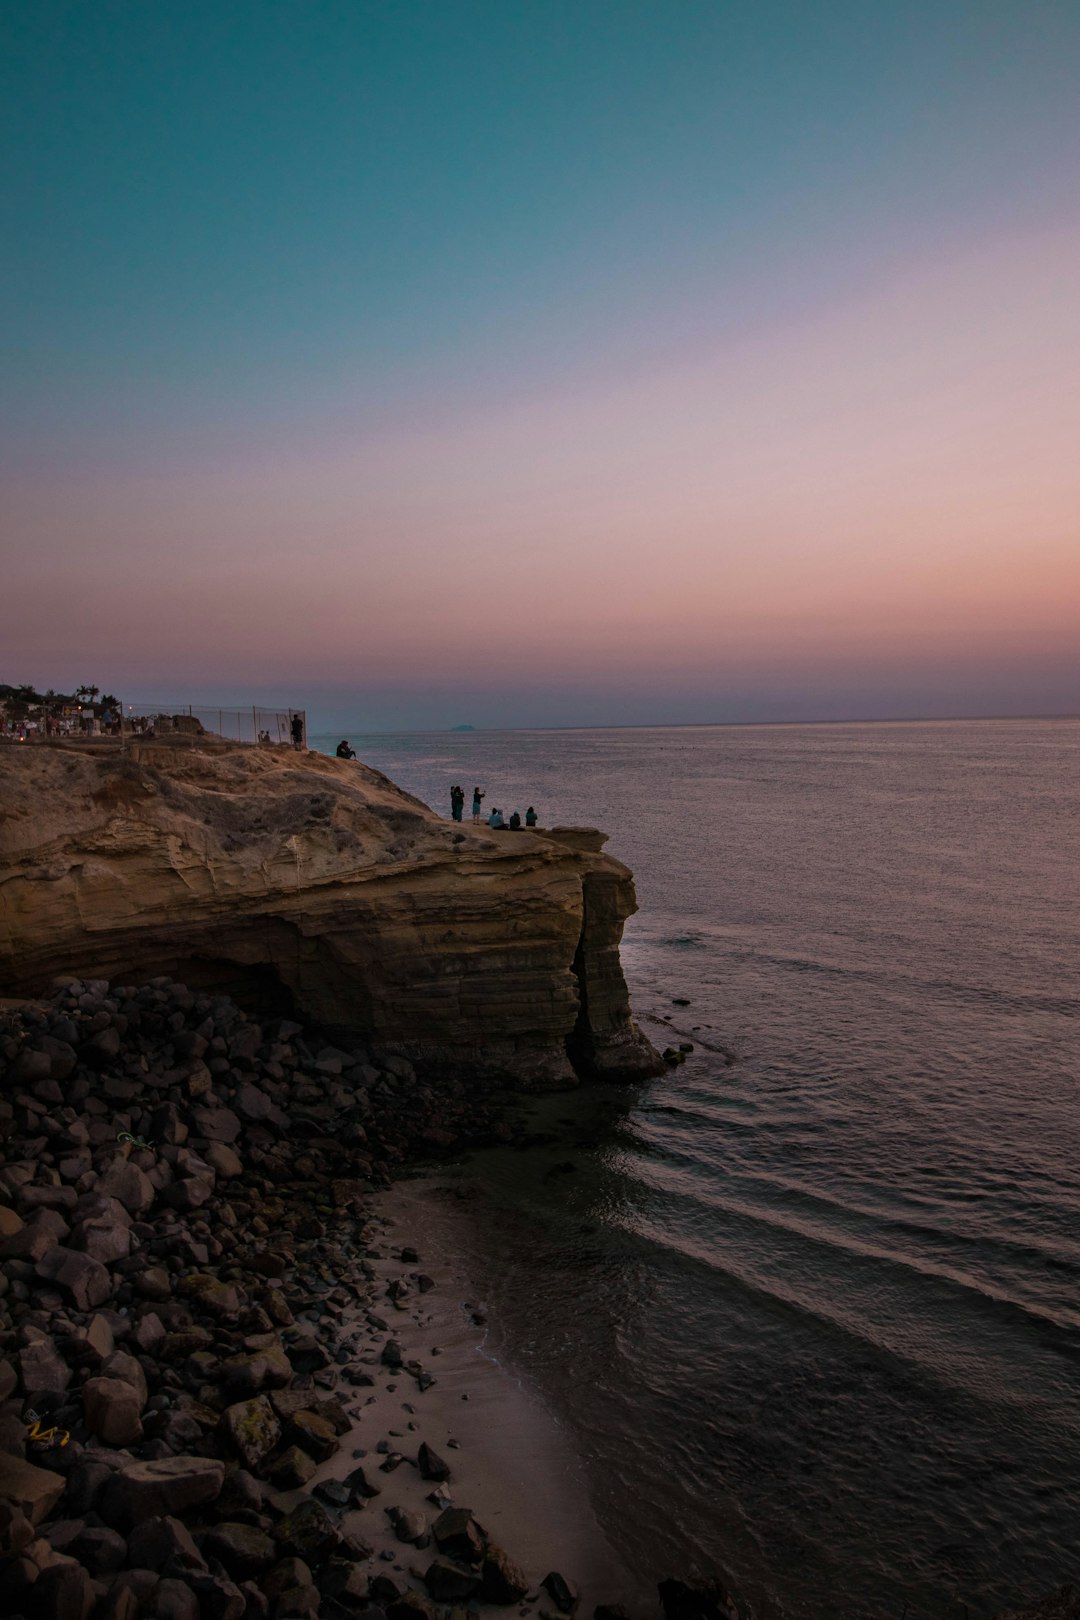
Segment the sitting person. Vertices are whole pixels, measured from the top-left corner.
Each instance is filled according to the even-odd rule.
[[[336,751],[336,757],[343,759],[355,759],[356,755],[354,751],[347,740],[343,739],[338,745]]]
[[[489,827],[496,830],[506,830],[506,824],[501,810],[497,808],[493,808],[489,816],[488,821]]]
[[[519,811],[515,809],[511,815],[509,821],[509,827],[513,830],[519,830],[522,824],[522,819]]]
[[[534,808],[530,805],[526,811],[525,820],[525,825],[530,828],[537,826],[537,813]]]

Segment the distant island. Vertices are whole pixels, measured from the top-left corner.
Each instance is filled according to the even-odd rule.
[[[476,729],[472,724],[460,724],[450,728],[452,731],[459,732],[470,732]]]

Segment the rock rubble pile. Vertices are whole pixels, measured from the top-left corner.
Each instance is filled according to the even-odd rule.
[[[435,1381],[430,1369],[404,1357],[385,1316],[435,1286],[407,1248],[389,1285],[374,1268],[368,1196],[408,1154],[511,1135],[487,1099],[450,1083],[433,1092],[401,1058],[374,1068],[363,1051],[322,1044],[291,1020],[257,1023],[226,998],[201,995],[162,978],[138,989],[62,979],[50,1000],[18,1007],[0,1018],[0,1599],[3,1613],[42,1620],[312,1620],[316,1615],[421,1620],[454,1603],[518,1604],[530,1595],[526,1576],[450,1493],[451,1467],[411,1421],[399,1452],[386,1437],[341,1477],[325,1475],[380,1379],[420,1397]],[[431,1485],[426,1512],[389,1509],[396,1542],[419,1557],[404,1573],[393,1552],[375,1553],[364,1531],[384,1480],[401,1466]],[[553,1614],[573,1612],[574,1587],[554,1571],[533,1598]]]

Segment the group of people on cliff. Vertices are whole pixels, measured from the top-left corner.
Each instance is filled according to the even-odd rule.
[[[519,830],[523,825],[527,828],[537,827],[538,817],[535,808],[530,805],[523,817],[517,809],[507,819],[501,809],[493,808],[487,818],[487,825],[494,830]],[[466,795],[462,786],[455,784],[450,789],[452,820],[462,822]],[[472,821],[478,825],[482,818],[482,803],[486,796],[478,786],[474,786],[472,798]]]

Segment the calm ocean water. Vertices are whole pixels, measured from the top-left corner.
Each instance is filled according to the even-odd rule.
[[[602,1521],[646,1582],[663,1573],[721,1570],[763,1610],[797,1617],[982,1615],[1080,1574],[1080,722],[984,722],[352,737],[363,758],[448,815],[450,783],[480,784],[501,808],[538,806],[542,821],[599,824],[635,872],[641,911],[628,927],[624,958],[637,1012],[655,1039],[696,1043],[687,1065],[633,1091],[554,1099],[540,1111],[562,1135],[549,1149],[482,1154],[460,1173],[497,1218],[461,1223],[496,1323],[492,1349],[537,1382],[580,1444]]]

